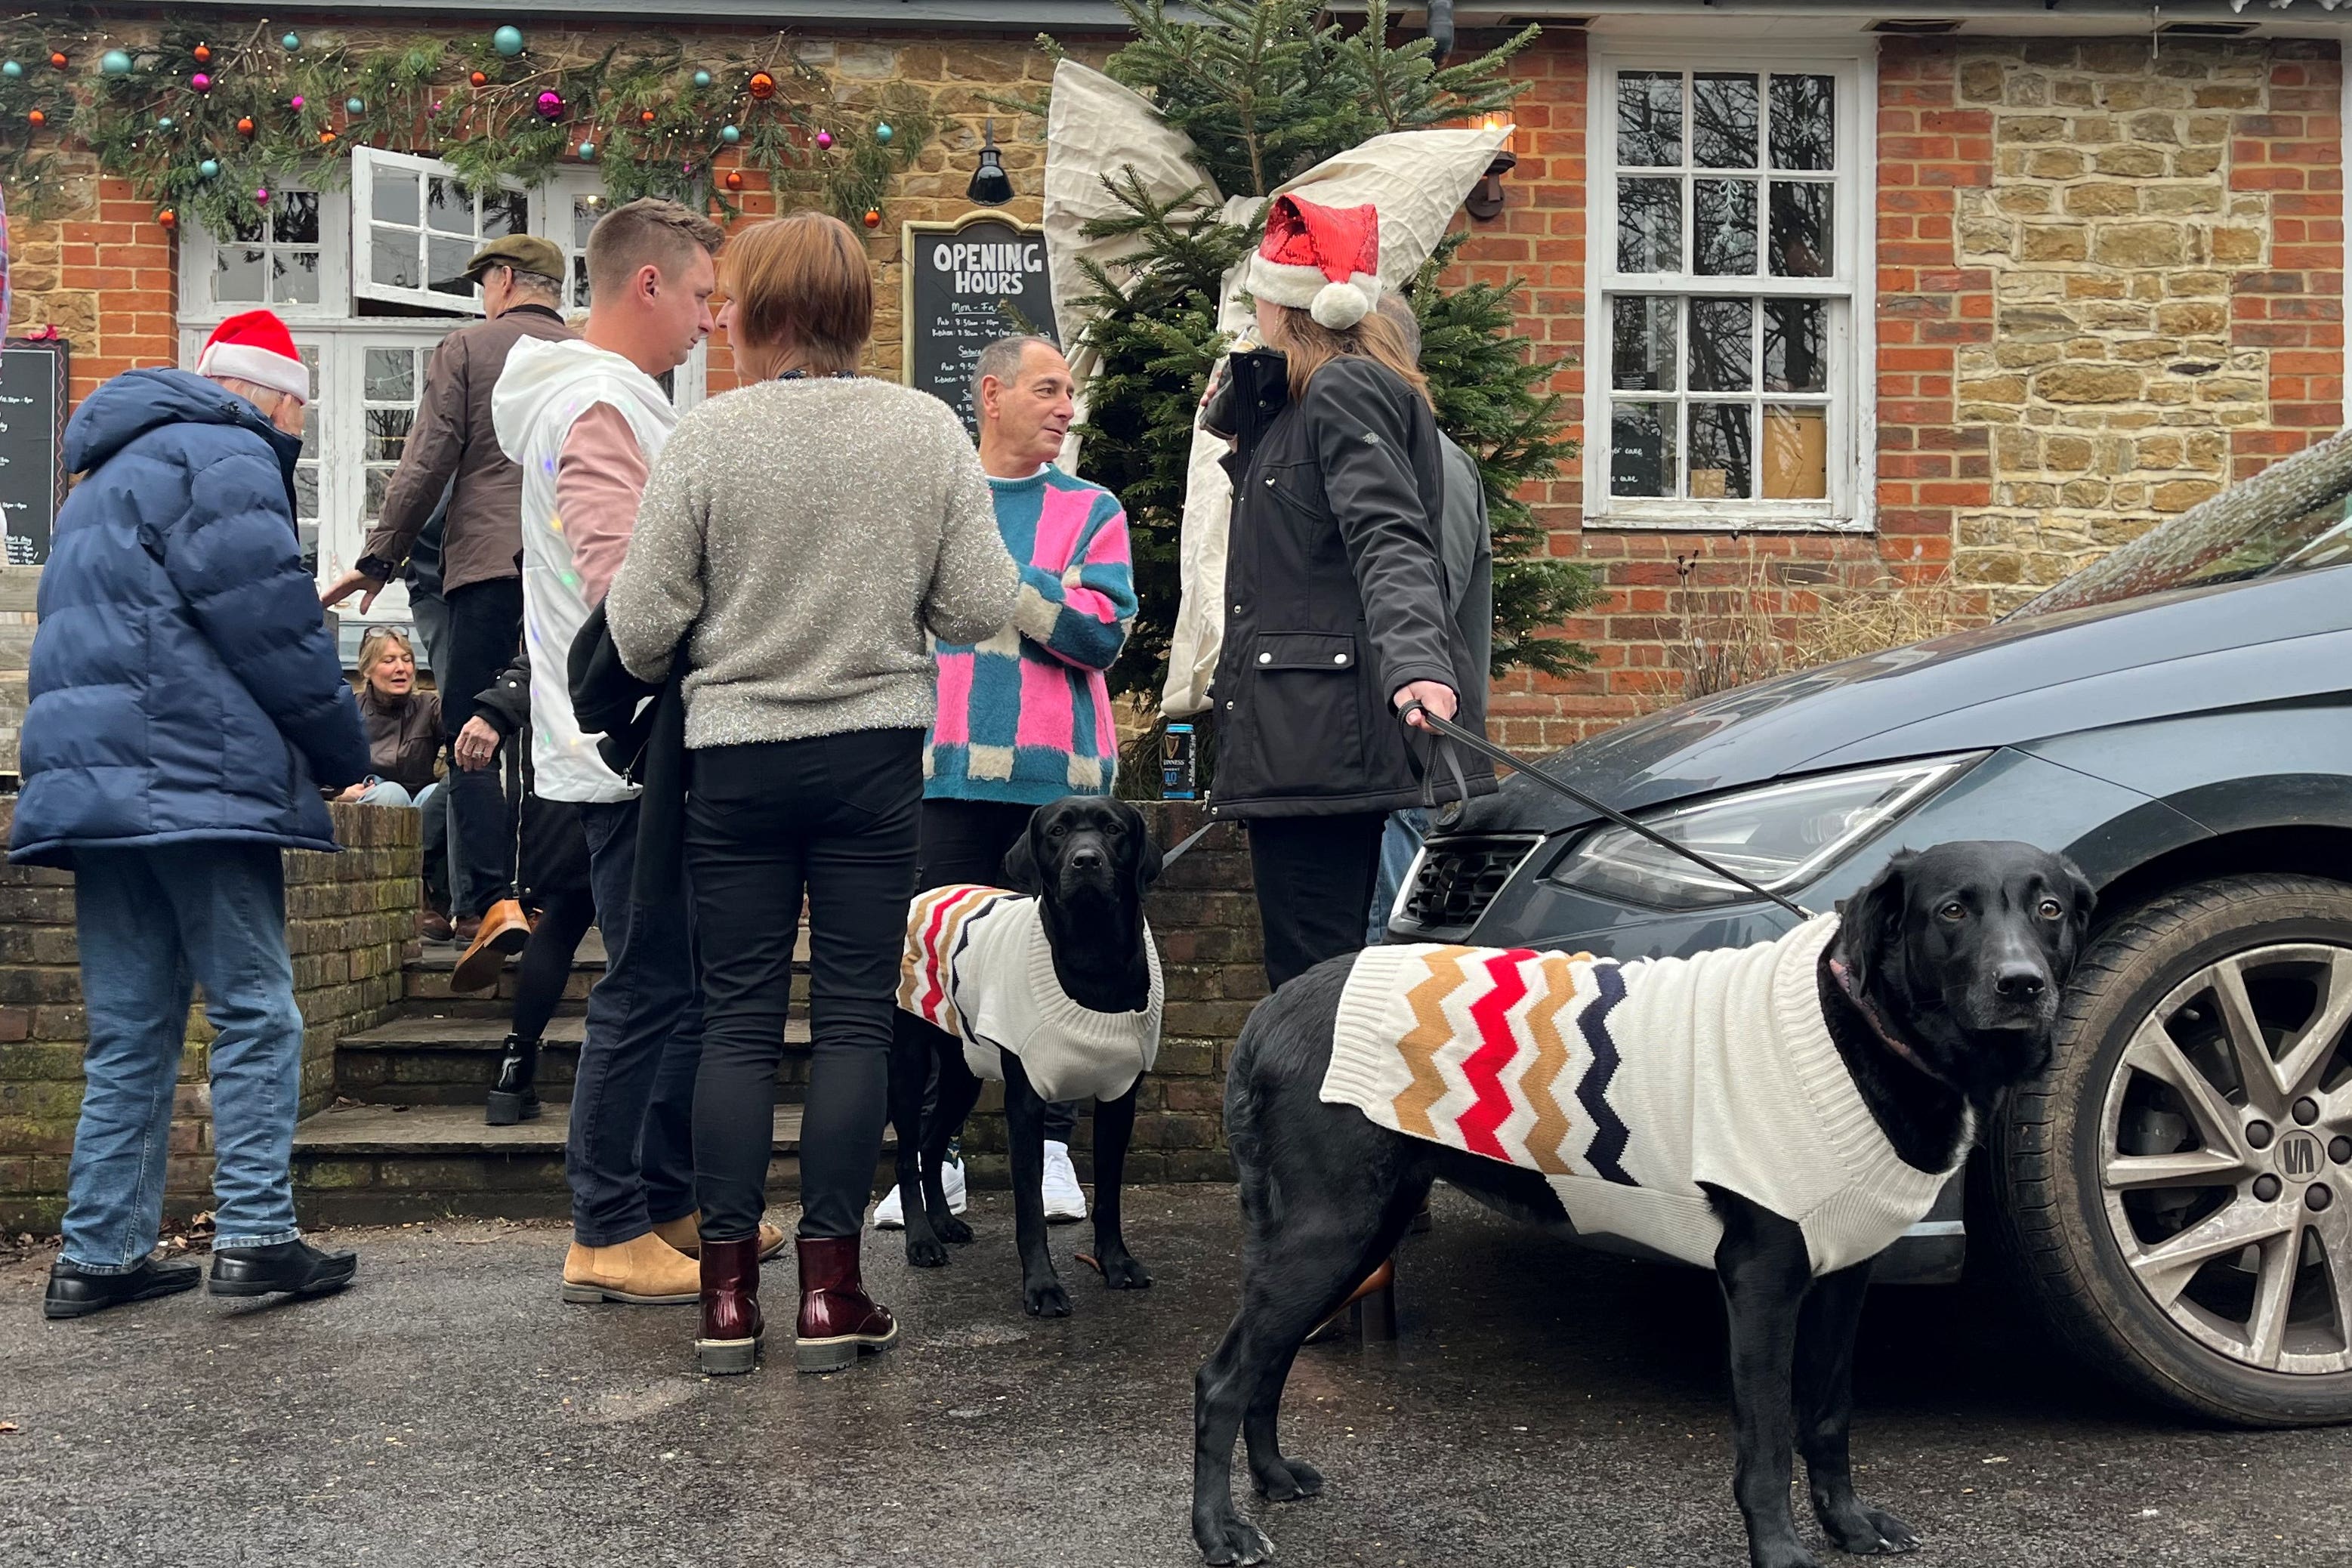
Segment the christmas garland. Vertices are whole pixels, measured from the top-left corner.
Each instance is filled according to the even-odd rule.
[[[167,227],[192,217],[217,233],[259,224],[274,187],[339,187],[354,145],[433,153],[474,189],[541,183],[563,165],[597,168],[614,202],[659,195],[735,217],[747,170],[765,173],[782,206],[818,205],[847,221],[878,228],[889,181],[912,164],[937,129],[927,100],[901,86],[860,111],[833,103],[825,79],[799,60],[782,34],[717,58],[693,59],[677,44],[589,52],[572,37],[550,51],[534,49],[512,25],[458,42],[426,37],[367,50],[329,36],[255,28],[241,37],[217,37],[197,23],[167,23],[159,37],[120,38],[100,32],[74,34],[29,16],[0,26],[0,178],[23,218],[52,216],[64,197],[63,147],[86,147],[104,174],[129,179]]]

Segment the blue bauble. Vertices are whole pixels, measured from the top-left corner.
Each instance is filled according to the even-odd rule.
[[[218,176],[220,166],[216,160],[207,158],[201,162],[197,171],[201,178],[209,181]]]
[[[100,65],[102,74],[111,77],[118,77],[129,74],[132,68],[131,58],[125,52],[119,49],[110,49],[102,56]]]
[[[877,124],[874,133],[877,142],[885,144],[890,143],[895,133],[893,128],[886,122]]]
[[[708,70],[698,69],[693,73],[692,83],[698,89],[708,88],[711,83],[712,78]]]
[[[12,80],[20,79],[23,75],[23,67],[16,61],[11,59],[0,64],[0,76]]]
[[[721,141],[730,145],[739,142],[741,136],[740,128],[731,123],[721,126],[720,135]]]
[[[158,116],[156,122],[156,128],[161,131],[170,131],[174,126],[175,122],[173,117],[168,115]]]
[[[347,113],[355,116],[363,112],[365,105],[362,100],[355,96],[346,100],[345,107]]]
[[[495,31],[492,40],[494,47],[499,56],[510,58],[518,56],[523,52],[524,43],[523,36],[519,28],[509,25],[501,26]]]
[[[597,150],[596,144],[590,141],[583,141],[577,145],[577,156],[582,162],[593,161],[596,155]]]
[[[289,32],[281,37],[281,47],[289,52],[299,49],[301,40],[297,34]]]

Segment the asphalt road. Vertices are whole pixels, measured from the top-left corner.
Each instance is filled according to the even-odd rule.
[[[1184,1187],[1131,1195],[1129,1239],[1159,1280],[1149,1293],[1112,1297],[1068,1258],[1080,1233],[1056,1232],[1078,1311],[1055,1323],[1021,1315],[1005,1199],[979,1199],[980,1240],[936,1274],[907,1269],[893,1237],[870,1252],[869,1279],[908,1324],[901,1347],[855,1373],[819,1380],[774,1365],[749,1378],[709,1381],[691,1373],[692,1309],[581,1308],[557,1301],[560,1227],[462,1222],[337,1236],[363,1252],[360,1282],[341,1299],[290,1306],[219,1304],[192,1294],[63,1325],[37,1317],[46,1252],[0,1264],[0,1563],[33,1564],[709,1564],[1166,1565],[1197,1563],[1187,1532],[1191,1377],[1234,1301],[1235,1216],[1230,1189]],[[1441,1194],[1436,1231],[1408,1244],[1399,1344],[1309,1349],[1290,1381],[1285,1446],[1326,1470],[1325,1497],[1274,1509],[1246,1500],[1289,1565],[1460,1564],[1568,1568],[1745,1563],[1733,1503],[1718,1310],[1707,1278],[1578,1253]],[[2352,1429],[2263,1435],[2206,1429],[2131,1404],[2052,1358],[1993,1299],[1969,1289],[1879,1291],[1865,1321],[1855,1449],[1864,1495],[1919,1528],[1922,1563],[1969,1568],[2352,1563]],[[791,1327],[791,1266],[770,1266],[770,1308]]]

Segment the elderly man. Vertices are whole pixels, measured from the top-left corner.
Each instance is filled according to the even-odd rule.
[[[304,1033],[284,929],[283,848],[336,849],[321,788],[342,789],[371,772],[369,742],[299,552],[292,481],[310,382],[280,320],[257,310],[224,321],[200,354],[196,371],[137,369],[112,379],[77,407],[66,435],[67,465],[83,476],[60,511],[42,582],[22,736],[23,786],[11,828],[11,861],[72,869],[88,1047],[59,1256],[49,1279],[44,1314],[66,1319],[193,1288],[198,1268],[155,1261],[173,1111],[193,984],[201,983],[215,1037],[207,1049],[215,1152],[213,1293],[322,1295],[353,1278],[353,1255],[323,1253],[299,1239],[289,1179]]]
[[[458,764],[450,780],[450,804],[464,887],[453,889],[456,936],[467,943],[454,982],[460,990],[492,985],[506,954],[518,951],[528,938],[529,925],[513,892],[512,835],[497,771],[461,756],[455,743],[475,716],[475,694],[491,687],[515,657],[524,621],[520,519],[523,475],[500,447],[492,427],[491,397],[510,350],[521,340],[569,340],[576,336],[560,315],[564,264],[560,249],[545,238],[517,235],[493,240],[474,255],[461,277],[480,287],[487,319],[445,336],[434,353],[413,427],[384,495],[381,514],[354,568],[320,595],[330,607],[359,592],[362,614],[409,555],[446,490],[449,490],[439,567],[447,618],[446,668],[435,668],[445,730]],[[476,740],[496,744],[495,731],[476,725]]]
[[[1038,805],[1071,795],[1108,795],[1114,783],[1118,739],[1104,676],[1120,652],[1137,610],[1127,521],[1117,497],[1054,467],[1075,414],[1072,372],[1057,347],[1041,337],[1014,335],[988,345],[974,366],[981,463],[990,477],[999,528],[1024,579],[1013,622],[980,645],[937,645],[940,701],[926,763],[919,888],[1001,881],[1003,858]],[[1076,1221],[1087,1211],[1067,1149],[1076,1109],[1065,1103],[1048,1109],[1043,1191],[1047,1218]],[[890,1228],[904,1221],[895,1186],[875,1215],[877,1226]],[[951,1205],[961,1195],[961,1162],[946,1173]],[[898,1027],[929,1028],[901,1013]]]

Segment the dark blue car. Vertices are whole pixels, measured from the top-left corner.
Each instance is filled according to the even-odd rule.
[[[2094,937],[2070,989],[2053,1068],[2008,1100],[1967,1177],[1882,1265],[1882,1279],[1951,1280],[1972,1245],[2017,1270],[2063,1337],[2131,1385],[2210,1416],[2274,1425],[2352,1419],[2352,432],[2273,468],[2108,556],[1994,626],[1744,688],[1657,714],[1544,759],[1540,766],[1811,910],[1826,910],[1867,881],[1897,849],[1957,839],[2016,837],[2071,855],[2101,891]],[[1792,923],[1787,914],[1520,777],[1439,823],[1400,897],[1391,929],[1396,938],[1582,949],[1629,958],[1760,942]]]

